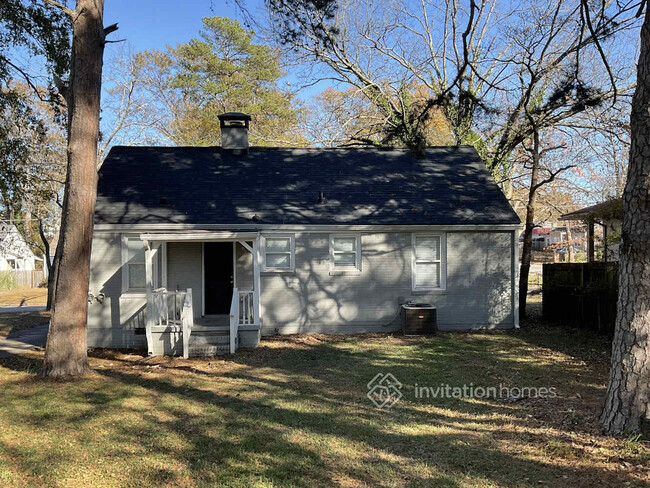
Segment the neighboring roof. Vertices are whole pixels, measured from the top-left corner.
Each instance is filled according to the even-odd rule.
[[[20,257],[30,257],[34,255],[33,251],[27,243],[25,239],[14,224],[1,223],[0,226],[0,256],[10,255]]]
[[[475,150],[467,146],[428,148],[424,158],[416,159],[407,149],[343,148],[329,149],[251,148],[249,154],[222,153],[218,147],[118,147],[111,149],[100,170],[95,223],[128,224],[142,223],[239,224],[350,224],[362,225],[469,224],[516,224],[520,221]],[[318,199],[321,191],[325,201]]]
[[[558,220],[581,220],[589,217],[611,219],[622,219],[623,215],[623,210],[622,197],[614,199],[580,209],[572,212],[566,213],[560,216]]]

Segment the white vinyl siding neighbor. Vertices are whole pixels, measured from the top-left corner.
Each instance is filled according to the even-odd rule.
[[[412,291],[421,291],[444,290],[446,287],[446,257],[445,234],[412,234]]]
[[[295,270],[295,239],[293,235],[269,235],[263,237],[263,271],[286,272],[290,272]]]
[[[354,234],[331,234],[329,240],[330,267],[330,271],[361,271],[361,242],[360,235]]]

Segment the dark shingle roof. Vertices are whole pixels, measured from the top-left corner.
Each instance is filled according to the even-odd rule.
[[[405,149],[327,149],[251,148],[249,155],[222,154],[218,148],[186,147],[113,147],[101,168],[95,219],[97,223],[129,224],[138,223],[249,224],[354,224],[363,225],[386,224],[406,225],[421,224],[516,224],[519,219],[472,147],[431,147],[424,158],[416,159]],[[319,204],[319,192],[323,193],[325,201]]]

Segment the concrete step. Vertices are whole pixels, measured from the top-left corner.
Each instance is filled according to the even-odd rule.
[[[229,344],[195,344],[189,346],[189,357],[206,357],[229,354],[230,352]]]
[[[196,335],[192,332],[189,342],[191,344],[230,344],[230,334],[206,334]],[[237,344],[237,337],[236,342]]]

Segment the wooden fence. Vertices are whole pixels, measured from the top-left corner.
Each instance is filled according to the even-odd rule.
[[[616,316],[616,307],[618,295],[618,263],[557,263],[543,265],[543,318],[560,325],[590,329],[613,335]]]
[[[24,287],[37,288],[43,282],[44,278],[44,274],[42,270],[15,270],[11,273],[15,274],[18,287]]]

